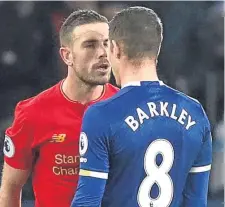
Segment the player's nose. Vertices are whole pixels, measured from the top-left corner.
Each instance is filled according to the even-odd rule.
[[[106,57],[107,57],[107,48],[103,46],[102,46],[98,48],[98,54],[99,58]]]

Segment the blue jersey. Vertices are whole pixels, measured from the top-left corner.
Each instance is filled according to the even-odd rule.
[[[89,108],[85,114],[83,121],[82,130],[80,137],[80,178],[78,184],[78,188],[72,203],[73,207],[159,207],[176,207],[180,206],[189,207],[207,207],[207,202],[208,182],[212,159],[212,144],[209,121],[200,103],[180,92],[171,88],[159,81],[145,81],[131,84],[123,88],[113,97],[108,100],[96,104]]]

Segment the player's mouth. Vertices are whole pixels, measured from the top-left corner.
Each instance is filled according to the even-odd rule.
[[[108,72],[109,68],[110,70],[110,65],[107,63],[101,63],[103,64],[99,64],[95,65],[95,69],[102,72]]]

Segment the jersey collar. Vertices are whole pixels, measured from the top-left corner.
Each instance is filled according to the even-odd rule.
[[[159,80],[160,81],[136,81],[130,82],[122,86],[121,89],[126,87],[133,86],[139,86],[147,84],[152,84],[156,85],[154,84],[162,86],[163,85],[164,85],[163,81]]]

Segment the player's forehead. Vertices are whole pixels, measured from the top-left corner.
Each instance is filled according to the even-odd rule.
[[[76,27],[73,31],[73,40],[80,41],[78,42],[83,42],[89,40],[103,41],[108,40],[109,32],[109,27],[107,23],[90,23],[92,24],[87,24]]]

